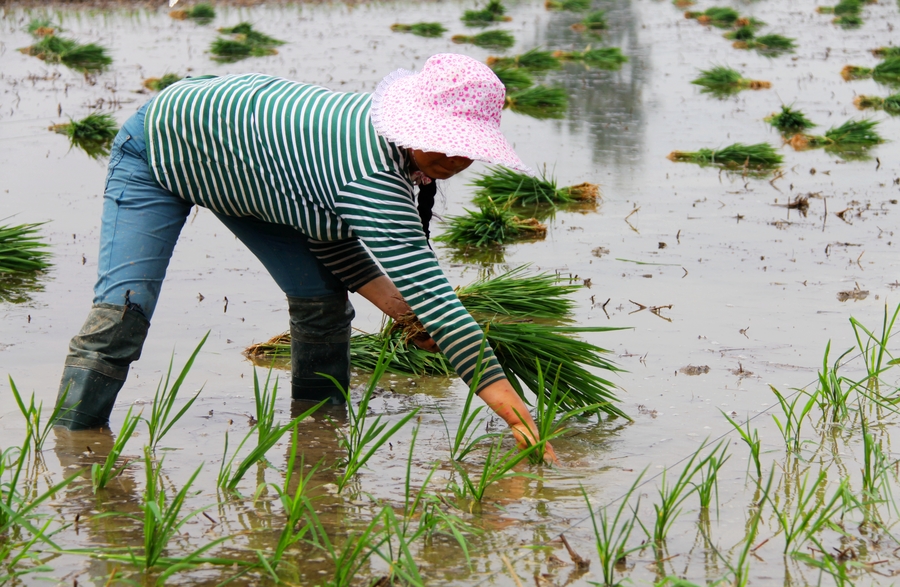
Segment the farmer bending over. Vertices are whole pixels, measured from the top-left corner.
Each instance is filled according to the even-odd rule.
[[[484,334],[457,299],[427,242],[436,181],[450,178],[478,160],[529,172],[499,131],[505,88],[489,67],[463,55],[443,54],[430,57],[419,74],[399,69],[382,80],[374,94],[341,93],[260,74],[191,78],[169,87],[127,120],[113,143],[104,197],[97,279],[92,309],[80,333],[72,339],[59,391],[68,412],[57,422],[71,429],[104,427],[132,362],[139,358],[176,240],[193,204],[209,208],[259,259],[288,297],[291,339],[292,397],[297,400],[345,402],[342,392],[318,372],[330,375],[346,390],[350,379],[350,335],[354,312],[347,291],[356,291],[394,319],[413,311],[432,338],[418,344],[429,350],[441,349],[461,378],[469,384],[477,368],[483,371],[476,393],[511,427],[520,447],[537,439],[534,422],[487,345],[481,366],[477,364]],[[548,445],[547,458],[557,459]]]

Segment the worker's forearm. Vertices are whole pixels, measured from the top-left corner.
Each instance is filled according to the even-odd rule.
[[[518,425],[523,425],[533,433],[533,438],[537,438],[537,431],[536,426],[524,402],[506,379],[502,379],[485,387],[479,394],[480,398],[501,418],[513,429]]]
[[[377,307],[384,313],[393,319],[397,319],[401,316],[411,311],[411,309],[391,280],[386,275],[381,275],[358,289],[357,292]]]

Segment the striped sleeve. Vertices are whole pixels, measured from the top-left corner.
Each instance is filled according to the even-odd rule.
[[[485,337],[482,330],[462,305],[440,268],[433,252],[429,249],[411,194],[411,186],[399,176],[383,171],[344,186],[335,199],[336,211],[370,250],[463,380],[470,386],[476,370],[480,349]],[[505,376],[489,345],[485,345],[481,378],[476,393]]]
[[[308,243],[311,251],[351,292],[355,292],[371,281],[383,275],[381,270],[361,242],[356,238],[336,241],[321,241],[309,239]]]

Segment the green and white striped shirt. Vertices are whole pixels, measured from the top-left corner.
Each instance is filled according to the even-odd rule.
[[[428,246],[414,201],[406,151],[377,135],[369,119],[370,94],[338,93],[319,87],[259,74],[187,79],[166,89],[151,103],[145,118],[145,135],[151,171],[162,186],[190,202],[229,216],[251,216],[267,222],[291,226],[310,237],[312,251],[352,290],[373,279],[373,266],[360,241],[370,250],[464,381],[471,383],[484,334],[459,301]],[[505,376],[490,348],[486,348],[479,390]]]

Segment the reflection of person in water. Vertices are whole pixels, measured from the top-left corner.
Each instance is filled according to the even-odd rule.
[[[341,386],[348,386],[350,326],[354,313],[346,292],[357,291],[394,319],[413,311],[432,337],[418,344],[430,350],[441,349],[466,384],[481,372],[476,392],[512,429],[520,446],[536,439],[536,428],[524,404],[511,386],[488,345],[479,364],[484,334],[458,301],[428,244],[428,225],[436,191],[435,181],[453,177],[477,160],[528,171],[499,131],[505,88],[489,67],[462,55],[444,54],[431,57],[418,74],[399,69],[384,79],[373,94],[334,93],[323,88],[258,74],[190,78],[169,87],[125,122],[113,145],[104,197],[98,277],[93,306],[80,333],[72,339],[60,390],[69,389],[64,406],[73,408],[59,422],[72,429],[105,425],[131,362],[138,360],[176,240],[192,204],[207,207],[258,257],[288,297],[292,343],[292,398],[302,400],[343,402],[343,394],[320,372],[334,377]]]

